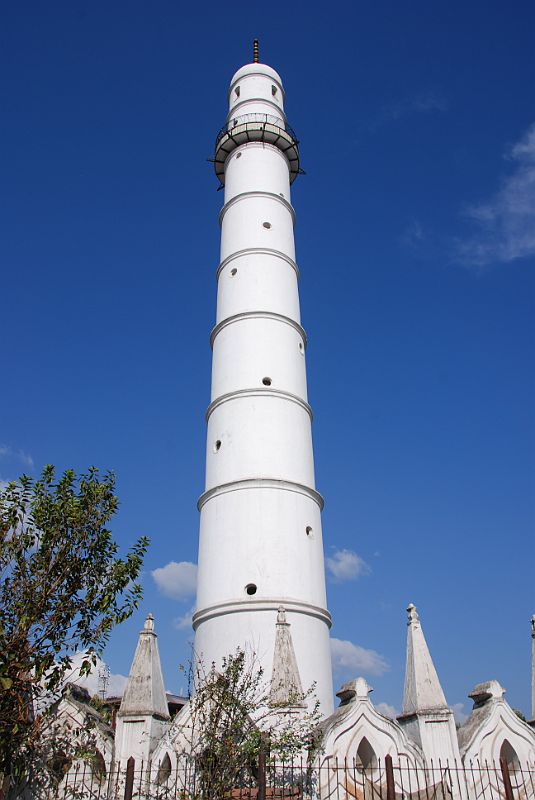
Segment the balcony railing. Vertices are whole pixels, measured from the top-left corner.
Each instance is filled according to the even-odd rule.
[[[228,123],[221,128],[216,138],[214,151],[217,151],[220,142],[224,136],[228,134],[232,135],[233,128],[250,123],[261,123],[278,128],[288,134],[295,144],[299,144],[295,133],[291,127],[285,122],[281,116],[258,113],[251,113],[231,118]]]

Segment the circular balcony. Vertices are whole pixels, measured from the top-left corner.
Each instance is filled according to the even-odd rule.
[[[238,147],[249,142],[263,142],[278,147],[284,154],[289,162],[290,176],[290,183],[292,183],[300,172],[298,142],[294,132],[287,124],[282,128],[283,121],[280,117],[257,113],[251,113],[231,119],[220,131],[215,141],[214,170],[222,186],[225,181],[225,162],[230,153]]]

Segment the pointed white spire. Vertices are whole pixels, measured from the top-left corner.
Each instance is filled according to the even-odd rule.
[[[163,679],[156,635],[154,631],[154,619],[152,614],[148,614],[143,629],[140,633],[137,646],[119,711],[120,716],[138,715],[155,716],[161,719],[169,719],[168,707]]]
[[[418,614],[415,606],[411,604],[407,607],[408,617],[408,628],[407,645],[406,668],[403,701],[403,715],[434,709],[448,709],[447,703],[422,630]]]
[[[531,715],[533,720],[535,720],[535,614],[531,618],[531,628],[532,650],[532,663],[531,686],[532,702]]]
[[[302,686],[292,640],[290,625],[287,621],[284,607],[279,605],[276,626],[276,633],[271,683],[269,698],[270,705],[281,707],[304,707]]]

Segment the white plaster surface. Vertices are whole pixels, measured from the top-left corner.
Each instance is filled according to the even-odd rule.
[[[227,261],[220,272],[218,282],[217,314],[216,323],[239,314],[256,311],[269,311],[289,318],[300,324],[300,313],[296,270],[290,261],[285,259],[283,254],[278,255],[276,250],[247,250]]]
[[[305,357],[306,337],[301,327],[294,239],[295,213],[291,205],[289,162],[280,149],[272,144],[253,142],[241,144],[226,158],[224,206],[220,215],[221,244],[216,325],[212,333],[213,354],[211,403],[207,413],[206,490],[211,493],[201,500],[201,513],[195,647],[207,663],[216,662],[239,646],[255,649],[266,674],[271,676],[278,606],[286,606],[298,668],[305,690],[315,681],[324,713],[332,710],[332,687],[322,539],[320,513],[321,499],[316,495],[311,430],[311,410],[308,406]],[[255,121],[254,114],[265,114],[280,127],[285,126],[282,85],[276,72],[263,64],[243,66],[233,77],[229,93],[229,127],[235,119]],[[246,585],[256,586],[254,595],[247,595]]]
[[[262,388],[271,388],[291,393],[306,401],[307,397],[307,388],[305,362],[299,344],[304,347],[305,343],[299,330],[276,317],[251,316],[237,319],[221,329],[215,338],[213,350],[212,385],[211,399],[213,400],[229,392],[245,389]],[[278,427],[279,421],[276,408],[273,408],[273,427]],[[264,385],[263,379],[272,380],[268,387]]]
[[[409,714],[419,711],[448,708],[440,682],[428,648],[415,606],[411,604],[408,608],[408,621],[406,667],[403,701],[403,714]]]

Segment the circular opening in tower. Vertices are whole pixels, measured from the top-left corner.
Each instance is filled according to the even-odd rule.
[[[232,270],[231,268],[230,274],[232,277],[236,276],[237,272],[238,272],[237,268],[233,268]]]
[[[270,222],[265,221],[264,223],[263,221],[263,227],[266,229],[271,229],[271,227],[272,227]]]
[[[306,534],[307,536],[311,536],[313,532],[313,530],[311,526],[307,526],[306,529]]]
[[[302,341],[299,341],[298,346],[298,348],[301,354],[304,355],[304,345]]]
[[[236,159],[239,159],[242,155],[241,151],[240,153],[239,151],[236,155]]]
[[[272,382],[272,379],[269,377],[264,377],[262,380],[263,385],[266,386],[271,386]]]
[[[214,453],[216,453],[220,450],[222,442],[219,439],[215,441],[214,446]]]
[[[255,584],[251,583],[246,585],[245,589],[246,593],[250,596],[254,595],[257,591],[257,587]]]

